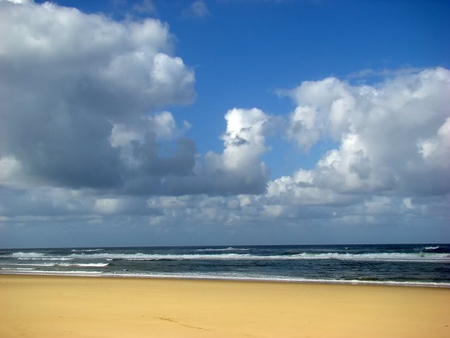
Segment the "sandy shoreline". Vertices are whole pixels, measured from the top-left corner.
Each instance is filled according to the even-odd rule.
[[[156,279],[109,278],[0,275],[0,337],[197,337],[416,337],[448,337],[450,333],[450,288],[434,288],[286,283]]]

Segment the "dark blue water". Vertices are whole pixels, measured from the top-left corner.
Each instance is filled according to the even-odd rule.
[[[0,250],[0,273],[110,276],[127,277],[195,278],[212,279],[289,281],[298,282],[385,284],[416,285],[450,287],[450,244],[416,244],[414,245],[350,245],[316,246],[248,246],[226,247],[157,247],[121,248],[85,248]]]

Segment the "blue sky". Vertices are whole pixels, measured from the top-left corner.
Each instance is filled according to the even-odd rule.
[[[0,146],[0,247],[32,246],[163,245],[351,243],[364,242],[449,242],[450,159],[450,43],[449,3],[445,1],[220,0],[200,1],[119,0],[103,1],[0,1]]]

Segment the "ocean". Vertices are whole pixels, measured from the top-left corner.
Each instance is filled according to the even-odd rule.
[[[212,247],[175,247],[87,248],[31,249],[0,249],[0,274],[60,275],[124,277],[205,279],[329,283],[402,285],[413,286],[450,287],[450,244],[410,244],[408,245],[351,245],[289,246],[234,246]]]

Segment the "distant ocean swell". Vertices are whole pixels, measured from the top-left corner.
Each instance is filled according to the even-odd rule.
[[[255,280],[293,282],[338,283],[400,285],[413,285],[450,287],[450,245],[443,244],[431,245],[364,245],[332,246],[280,246],[214,247],[124,248],[72,248],[64,249],[0,250],[0,273],[17,274],[98,276],[121,277],[176,278],[242,280]]]

